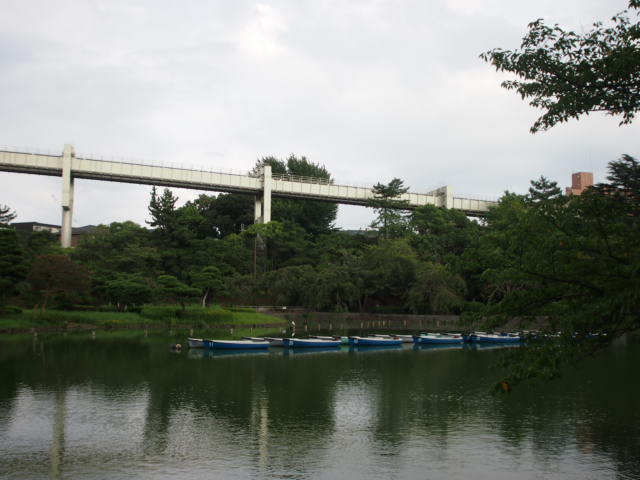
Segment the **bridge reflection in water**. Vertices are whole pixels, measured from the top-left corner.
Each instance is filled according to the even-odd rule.
[[[304,354],[276,352],[239,355],[216,355],[169,351],[167,347],[175,338],[131,333],[98,332],[94,341],[87,335],[0,338],[0,477],[17,478],[203,478],[399,478],[442,478],[638,478],[640,459],[637,454],[640,435],[640,385],[634,370],[640,360],[640,343],[620,344],[578,368],[567,372],[562,381],[518,387],[511,394],[492,396],[489,391],[499,373],[492,369],[501,350],[410,348],[359,351],[352,349]]]

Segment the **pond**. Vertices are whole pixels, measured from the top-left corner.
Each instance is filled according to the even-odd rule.
[[[568,372],[558,381],[520,386],[509,394],[492,395],[491,388],[499,373],[493,367],[501,354],[501,348],[442,348],[342,349],[316,352],[288,352],[278,348],[262,353],[216,355],[200,350],[171,351],[167,345],[181,335],[107,332],[97,332],[95,338],[87,334],[0,337],[0,478],[19,479],[58,478],[107,479],[135,478],[152,479],[177,478],[412,479],[416,478],[531,479],[640,479],[640,340],[631,336]]]

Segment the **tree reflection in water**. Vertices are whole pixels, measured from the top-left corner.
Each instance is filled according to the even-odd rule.
[[[301,354],[273,351],[265,354],[215,355],[205,352],[170,353],[166,336],[100,332],[94,341],[87,335],[0,338],[0,476],[11,474],[16,478],[63,478],[66,474],[91,478],[119,478],[124,470],[142,479],[186,472],[193,478],[248,476],[262,478],[283,476],[325,478],[353,468],[355,477],[394,475],[410,477],[428,468],[434,478],[475,474],[500,477],[507,473],[501,462],[520,464],[517,479],[583,474],[637,478],[640,471],[640,383],[634,369],[640,362],[640,344],[617,345],[554,382],[523,385],[508,395],[492,395],[489,390],[497,374],[492,368],[500,351],[466,348],[444,349],[346,350]],[[40,431],[49,422],[48,432]]]

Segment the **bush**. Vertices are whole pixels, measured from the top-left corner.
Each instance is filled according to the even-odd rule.
[[[72,305],[70,310],[77,311],[98,311],[97,307],[93,305]]]
[[[203,324],[224,323],[233,323],[234,319],[233,312],[219,307],[207,308],[193,306],[182,309],[176,306],[158,306],[150,305],[142,307],[140,314],[143,317],[155,321],[173,321],[178,320],[185,323],[199,323]]]
[[[187,307],[182,313],[182,319],[186,320],[197,321],[208,324],[211,323],[233,323],[234,319],[234,315],[232,311],[220,308],[220,307],[209,308],[195,307]]]
[[[167,321],[172,319],[179,318],[181,310],[178,306],[168,306],[148,305],[144,305],[140,311],[140,315],[145,318],[156,321],[167,320]]]
[[[253,313],[257,312],[255,308],[245,307],[225,307],[225,309],[231,312],[249,313]]]
[[[0,315],[17,314],[21,314],[23,310],[19,307],[13,306],[0,306]]]

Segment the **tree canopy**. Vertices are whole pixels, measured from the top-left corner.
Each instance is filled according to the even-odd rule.
[[[562,332],[563,348],[545,349],[544,355],[532,356],[527,348],[511,357],[512,380],[517,381],[535,376],[552,376],[558,373],[558,367],[577,356],[591,352],[623,334],[640,328],[640,212],[638,200],[640,193],[640,164],[628,155],[610,164],[608,182],[599,184],[577,196],[563,196],[556,184],[544,178],[534,182],[527,196],[506,195],[488,217],[486,233],[482,237],[481,260],[485,267],[484,275],[487,308],[481,313],[496,325],[503,325],[507,319],[517,317],[536,326],[541,318],[548,333]]]
[[[4,205],[0,205],[0,227],[8,225],[12,220],[16,218],[16,214],[8,206]]]
[[[407,227],[408,216],[402,209],[406,209],[409,203],[408,200],[399,197],[408,192],[409,188],[404,186],[404,182],[398,178],[394,178],[387,184],[378,183],[373,186],[372,190],[374,197],[368,201],[368,206],[373,208],[378,217],[372,222],[371,227],[378,229],[379,233],[385,238],[392,238],[402,236]]]
[[[559,25],[547,26],[541,18],[529,24],[529,33],[523,38],[520,50],[505,50],[498,48],[482,53],[481,58],[495,66],[496,70],[514,73],[520,80],[508,80],[501,83],[504,88],[517,91],[524,99],[530,99],[530,105],[544,110],[542,116],[537,119],[530,129],[532,133],[548,129],[559,123],[596,111],[603,111],[622,118],[621,124],[631,123],[640,107],[640,25],[638,21],[640,5],[640,0],[630,0],[628,9],[613,16],[609,26],[597,21],[591,30],[581,34],[563,30]]]
[[[272,205],[272,219],[279,221],[285,221],[297,223],[308,232],[312,234],[326,233],[333,229],[337,213],[337,205],[333,203],[311,200],[298,200],[279,198],[274,198]],[[250,173],[257,175],[260,169],[265,165],[270,165],[272,169],[272,174],[276,175],[302,177],[321,179],[329,183],[333,182],[331,175],[324,166],[311,162],[304,156],[298,157],[292,154],[285,160],[279,159],[272,156],[264,157],[258,161]]]

